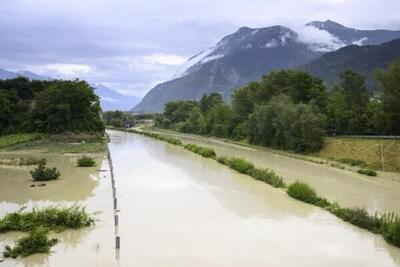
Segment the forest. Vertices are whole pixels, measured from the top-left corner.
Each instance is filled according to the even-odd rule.
[[[260,81],[250,83],[234,92],[230,104],[224,103],[221,95],[217,93],[203,96],[200,101],[176,101],[167,103],[163,113],[156,116],[156,126],[175,130],[180,132],[214,136],[238,140],[245,140],[253,144],[300,152],[310,152],[319,150],[323,145],[325,136],[350,135],[400,135],[400,60],[391,64],[386,69],[376,70],[374,77],[378,85],[378,90],[368,90],[363,76],[349,69],[343,70],[340,74],[340,80],[330,88],[326,87],[321,79],[301,70],[284,70],[274,71],[262,77]]]
[[[18,78],[6,80],[0,80],[0,135],[18,133],[34,132],[38,133],[55,134],[67,132],[78,133],[87,133],[102,132],[104,129],[104,124],[101,117],[101,109],[98,97],[86,81],[76,80],[71,81],[63,80],[41,81],[35,80],[31,81],[23,76]]]

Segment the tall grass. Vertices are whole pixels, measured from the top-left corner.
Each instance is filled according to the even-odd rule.
[[[377,172],[373,170],[367,169],[359,169],[357,172],[360,174],[370,176],[377,176]]]
[[[216,158],[216,154],[214,150],[212,149],[211,148],[198,146],[194,144],[187,144],[183,147],[186,149],[190,151],[200,155],[206,158],[211,158],[215,159]]]
[[[317,195],[316,190],[311,187],[305,183],[297,181],[296,182],[289,185],[287,189],[287,194],[291,197],[304,202],[307,203],[322,207],[326,207],[330,205],[330,204],[326,199],[321,197]]]
[[[68,228],[75,229],[88,226],[94,224],[94,218],[86,212],[85,208],[78,205],[73,205],[69,207],[63,206],[52,206],[41,209],[33,208],[32,211],[26,211],[22,209],[16,212],[8,213],[0,220],[0,233],[4,233],[12,231],[29,231],[39,227],[44,227],[59,232]]]
[[[36,133],[22,133],[20,134],[13,134],[2,136],[0,136],[0,149],[13,146],[19,144],[40,140],[43,136],[42,134]]]
[[[253,168],[249,173],[250,176],[256,179],[264,182],[276,188],[285,188],[286,186],[285,182],[284,182],[282,177],[278,175],[273,171],[268,169],[261,169]]]
[[[83,158],[78,159],[78,167],[90,167],[95,165],[95,162],[93,158],[85,156],[81,157]]]
[[[6,258],[10,257],[12,258],[16,258],[19,256],[25,257],[33,254],[40,253],[49,253],[52,246],[58,243],[58,239],[50,239],[47,237],[48,229],[44,228],[38,228],[29,232],[28,236],[21,238],[17,240],[15,245],[12,249],[10,246],[6,246],[3,255]]]

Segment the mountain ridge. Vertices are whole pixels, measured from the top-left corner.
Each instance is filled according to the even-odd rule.
[[[360,30],[349,28],[330,20],[324,21],[315,21],[308,23],[305,27],[318,30],[331,37],[328,41],[338,42],[333,46],[329,43],[307,42],[295,31],[282,25],[260,28],[240,27],[237,31],[224,37],[214,46],[191,57],[174,76],[171,80],[159,84],[149,91],[139,104],[130,111],[139,112],[161,112],[165,103],[178,100],[199,100],[202,95],[217,92],[222,94],[225,101],[229,101],[231,93],[236,89],[253,80],[257,80],[263,75],[275,69],[282,69],[295,68],[317,58],[322,55],[324,51],[331,51],[332,47],[341,47],[355,43],[360,45],[369,44],[378,44],[400,37],[400,31],[378,30]]]

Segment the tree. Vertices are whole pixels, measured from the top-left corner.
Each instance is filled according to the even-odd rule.
[[[306,104],[294,104],[292,100],[286,95],[281,95],[271,99],[268,103],[257,106],[254,113],[250,116],[249,125],[249,141],[254,144],[292,150],[298,152],[305,152],[316,151],[322,147],[324,141],[325,127],[325,117],[319,113],[315,113],[310,105]]]
[[[32,112],[32,125],[33,129],[40,132],[53,133],[60,133],[68,131],[75,132],[96,132],[101,131],[105,128],[100,117],[101,110],[98,97],[94,94],[93,89],[84,81],[74,80],[76,81],[55,81],[37,95],[35,106]]]
[[[349,133],[356,134],[363,134],[366,127],[367,120],[366,115],[366,109],[370,99],[370,95],[365,85],[365,81],[364,77],[357,73],[349,69],[346,69],[341,72],[340,77],[340,85],[343,90],[346,102],[348,106],[352,113],[351,117],[349,119]]]
[[[1,90],[0,91],[0,134],[2,134],[7,133],[9,125],[10,111],[10,102],[5,91]]]
[[[213,93],[209,95],[204,95],[201,99],[199,104],[200,104],[201,111],[203,114],[207,113],[210,109],[217,105],[225,103],[224,102],[222,96],[218,93]]]
[[[383,108],[386,125],[385,129],[386,133],[390,134],[399,135],[400,133],[400,61],[396,61],[388,66],[387,70],[381,70],[376,73],[376,78],[383,93]]]
[[[168,102],[165,106],[164,113],[165,119],[169,120],[171,124],[177,123],[179,122],[183,122],[187,119],[188,119],[190,113],[194,108],[199,107],[198,103],[194,101],[176,101],[174,102]]]

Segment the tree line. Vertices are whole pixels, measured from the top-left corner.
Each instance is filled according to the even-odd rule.
[[[101,116],[101,109],[98,96],[94,92],[87,82],[79,80],[68,81],[64,80],[41,81],[35,80],[31,81],[23,76],[18,78],[6,80],[0,80],[0,134],[22,133],[24,132],[53,133],[73,132],[77,133],[82,132],[86,132],[90,133],[103,131],[104,125]]]
[[[384,70],[376,70],[375,77],[379,87],[374,93],[365,86],[365,77],[347,68],[341,72],[339,82],[328,90],[321,79],[299,70],[283,70],[275,71],[263,76],[260,81],[250,83],[234,92],[230,104],[226,104],[218,93],[203,96],[200,101],[176,101],[167,103],[163,113],[156,116],[156,126],[171,129],[182,132],[208,135],[239,140],[245,139],[254,144],[301,152],[318,151],[323,145],[325,135],[400,135],[400,60],[391,64]]]

